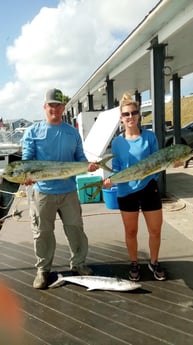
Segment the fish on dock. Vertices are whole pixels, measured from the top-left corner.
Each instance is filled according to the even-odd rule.
[[[49,288],[55,288],[60,286],[67,282],[80,285],[87,287],[87,291],[98,290],[119,291],[131,291],[136,289],[141,288],[141,284],[139,283],[129,281],[129,280],[111,277],[99,276],[66,276],[66,277],[60,274],[58,274],[58,278],[55,282],[50,285],[49,284]]]
[[[21,160],[19,161],[15,161],[8,164],[3,171],[1,177],[11,182],[20,184],[25,183],[25,181],[30,179],[35,182],[46,180],[65,179],[70,178],[68,177],[74,176],[88,172],[89,162],[85,161],[79,162],[68,162],[52,161],[30,160]],[[106,164],[111,158],[112,160],[113,155],[109,155],[109,156],[95,163],[98,167],[106,170],[112,173],[112,170]]]
[[[135,164],[110,176],[110,179],[113,184],[123,183],[135,180],[141,180],[148,176],[165,170],[176,162],[182,163],[190,159],[193,155],[193,151],[191,147],[187,145],[183,144],[175,144],[177,145],[172,145],[161,149]],[[103,181],[93,182],[94,183],[87,184],[80,189],[85,189],[93,187],[96,187],[96,191],[94,193],[91,197],[91,199],[95,198],[97,194],[101,191],[103,185]]]

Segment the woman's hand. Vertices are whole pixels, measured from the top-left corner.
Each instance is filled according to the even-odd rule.
[[[110,178],[105,178],[107,179],[103,180],[103,188],[111,188],[113,185],[113,183],[112,183]]]
[[[179,161],[177,161],[173,163],[173,168],[177,168],[178,167],[183,166],[183,163]]]

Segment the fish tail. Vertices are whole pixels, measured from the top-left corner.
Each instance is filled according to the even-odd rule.
[[[113,155],[109,155],[108,157],[104,158],[95,164],[98,164],[99,167],[110,172],[113,172],[113,170],[106,165],[106,161],[107,162],[115,156]]]
[[[87,188],[91,188],[95,187],[96,189],[96,191],[92,194],[89,195],[87,191],[87,195],[89,196],[89,200],[93,200],[100,192],[102,190],[103,182],[104,181],[98,181],[96,182],[92,182],[94,183],[87,184],[80,188],[80,190],[87,189]]]

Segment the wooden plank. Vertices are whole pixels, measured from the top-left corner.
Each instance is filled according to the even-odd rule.
[[[124,343],[139,344],[172,344],[175,337],[175,345],[192,344],[193,339],[192,322],[192,309],[184,307],[186,311],[186,315],[181,315],[182,309],[182,305],[178,305],[180,292],[173,291],[173,286],[168,285],[163,285],[167,282],[148,282],[142,285],[147,288],[151,287],[152,294],[138,293],[115,293],[100,291],[88,293],[84,287],[68,284],[64,288],[42,291],[38,291],[31,288],[29,278],[33,275],[27,270],[9,270],[9,267],[21,267],[20,260],[8,257],[6,263],[0,262],[4,267],[3,275],[7,276],[11,279],[14,289],[22,298],[26,313],[32,315],[31,317],[36,320],[35,325],[40,320],[40,328],[42,328],[42,322],[48,324],[48,334],[54,333],[49,328],[63,329],[69,335],[72,329],[76,330],[76,334],[82,340],[89,344],[95,344],[91,339],[98,339],[98,344],[120,344]],[[188,297],[183,296],[182,304],[190,300]],[[182,288],[182,295],[189,289]],[[170,308],[173,312],[167,312]],[[163,290],[165,293],[162,297]]]

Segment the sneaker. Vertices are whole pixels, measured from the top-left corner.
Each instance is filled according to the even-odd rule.
[[[153,265],[151,262],[148,264],[148,268],[153,272],[155,279],[160,281],[165,280],[166,280],[166,278],[165,273],[161,267],[160,263],[159,262],[155,262]]]
[[[140,279],[140,268],[139,264],[135,261],[133,261],[133,263],[132,261],[130,265],[129,276],[129,280],[134,281],[139,281]]]
[[[93,275],[93,273],[92,269],[87,266],[83,264],[79,264],[81,265],[73,266],[72,265],[71,271],[79,274],[80,275]]]
[[[49,272],[44,272],[38,271],[33,283],[33,287],[37,289],[45,289],[47,287],[48,283]]]

